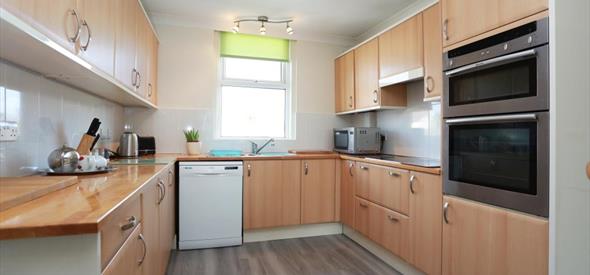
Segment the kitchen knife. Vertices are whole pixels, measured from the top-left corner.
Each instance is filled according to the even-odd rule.
[[[90,151],[91,153],[94,148],[96,144],[100,138],[100,134],[97,134],[90,148]]]

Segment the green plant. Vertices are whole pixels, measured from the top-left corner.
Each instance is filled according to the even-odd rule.
[[[184,134],[187,142],[199,142],[199,131],[191,128],[184,130]]]

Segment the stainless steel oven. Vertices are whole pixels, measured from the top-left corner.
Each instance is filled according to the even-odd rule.
[[[445,138],[443,149],[444,189],[445,194],[449,194],[503,207],[514,209],[536,215],[548,217],[549,139],[549,117],[548,112],[534,112],[528,113],[446,119],[443,134]]]
[[[443,157],[444,193],[541,216],[548,217],[549,140],[549,65],[548,22],[546,18],[447,52],[444,56],[445,68],[443,106],[444,125],[443,130]]]
[[[450,51],[444,54],[444,81],[443,114],[448,117],[544,110],[549,110],[549,56],[548,33],[548,20],[546,18]]]

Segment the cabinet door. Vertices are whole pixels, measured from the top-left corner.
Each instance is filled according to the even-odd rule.
[[[147,263],[147,249],[145,240],[143,234],[141,234],[141,226],[138,226],[123,244],[115,256],[106,268],[102,272],[103,275],[118,275],[122,274],[129,275],[140,275],[143,271],[148,268],[143,266]]]
[[[77,32],[81,26],[81,15],[77,5],[77,0],[23,0],[20,4],[20,10],[28,13],[33,12],[23,19],[30,23],[37,29],[46,35],[55,42],[70,51],[75,53],[75,42],[78,38]]]
[[[148,68],[147,97],[153,104],[157,104],[157,89],[158,67],[157,69],[158,63],[158,56],[159,42],[155,34],[151,30],[149,33],[150,43],[148,63]]]
[[[114,0],[78,0],[78,5],[83,22],[78,47],[79,55],[87,61],[109,75],[114,76],[115,37],[115,15],[114,10],[115,4]]]
[[[360,233],[368,237],[369,235],[369,202],[365,200],[355,196],[354,202],[355,200],[354,211],[355,211],[354,218],[354,229]]]
[[[115,23],[115,78],[125,85],[128,89],[135,90],[135,86],[137,77],[135,62],[137,46],[136,34],[137,28],[137,22],[136,18],[139,13],[136,11],[139,9],[137,0],[117,0],[115,7],[115,15],[116,13]]]
[[[354,182],[355,166],[355,162],[350,160],[341,160],[340,162],[341,168],[340,170],[341,174],[341,178],[340,209],[340,214],[341,222],[346,225],[350,227],[354,227]]]
[[[161,197],[163,193],[161,187],[158,186],[158,179],[154,179],[143,189],[142,198],[142,213],[143,235],[145,239],[147,251],[146,259],[144,263],[143,274],[147,275],[152,274],[161,269],[160,264],[160,232],[159,228],[160,220],[160,212],[159,210]]]
[[[523,0],[519,1],[507,0],[472,1],[473,0],[443,0],[442,3],[443,26],[446,30],[443,43],[445,47],[469,38],[486,32],[507,24],[548,9],[548,0]]]
[[[442,180],[442,176],[416,172],[410,172],[410,206],[411,238],[413,255],[411,262],[415,266],[421,270],[429,274],[441,274],[442,220]]]
[[[354,81],[354,50],[334,60],[335,62],[335,82],[336,104],[336,112],[343,112],[353,110],[355,105],[354,98],[354,88],[355,90]]]
[[[409,202],[409,184],[408,186],[409,171],[404,170],[373,165],[367,165],[369,168],[369,192],[368,199],[373,202],[388,208],[404,214],[408,214]]]
[[[370,183],[371,169],[370,165],[365,163],[357,162],[355,172],[356,170],[354,181],[355,195],[365,199],[369,199],[369,187]]]
[[[425,99],[437,97],[441,96],[442,92],[442,73],[443,69],[442,64],[442,37],[441,14],[440,4],[438,3],[423,12],[424,54],[424,86],[425,84],[424,95]]]
[[[274,227],[300,224],[300,183],[300,161],[296,160],[285,160],[281,161],[247,161],[243,163],[246,169],[244,181],[244,229],[250,229]]]
[[[408,236],[409,232],[409,221],[408,217],[375,204],[369,203],[369,238],[388,250],[392,253],[408,261],[410,257],[410,240]]]
[[[423,67],[422,15],[418,14],[379,36],[379,72],[380,78],[383,78]]]
[[[159,206],[159,214],[160,218],[159,227],[159,240],[160,238],[159,246],[160,252],[159,254],[160,258],[159,260],[160,274],[165,274],[173,244],[175,230],[175,184],[173,171],[173,167],[172,167],[162,173],[160,177],[164,186],[164,192],[162,200]]]
[[[336,168],[334,159],[329,159],[325,160],[302,160],[301,183],[301,223],[306,224],[327,222],[331,222],[335,221],[335,174]]]
[[[378,39],[374,39],[354,49],[354,64],[355,104],[355,108],[359,109],[376,106],[380,105],[380,90],[378,85],[379,73],[379,62],[378,57],[379,51],[378,47],[379,43]]]
[[[149,59],[151,55],[150,51],[151,45],[151,36],[152,30],[142,8],[137,4],[136,13],[136,29],[137,27],[136,36],[136,59],[135,63],[138,74],[137,82],[136,84],[137,88],[136,92],[141,96],[147,98],[149,79],[148,67]]]
[[[548,274],[548,220],[470,201],[448,196],[444,196],[444,203],[448,204],[446,212],[446,219],[443,225],[443,274],[452,274],[456,275],[467,274]]]

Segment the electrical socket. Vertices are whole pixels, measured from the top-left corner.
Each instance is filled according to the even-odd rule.
[[[18,123],[14,122],[2,121],[0,121],[0,141],[4,142],[5,141],[16,141],[18,137],[19,132],[18,129]]]

